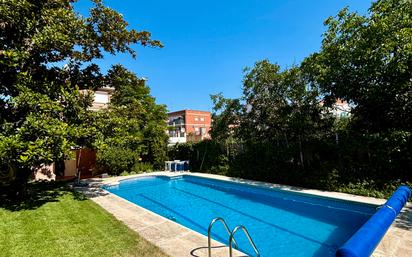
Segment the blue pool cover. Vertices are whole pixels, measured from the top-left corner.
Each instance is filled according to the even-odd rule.
[[[380,209],[337,251],[336,256],[339,257],[362,257],[370,256],[384,235],[411,195],[411,189],[406,186],[400,186]]]

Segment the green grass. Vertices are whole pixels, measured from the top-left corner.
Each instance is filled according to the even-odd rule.
[[[166,256],[159,249],[140,237],[137,233],[129,229],[123,224],[92,201],[84,198],[81,194],[71,191],[63,184],[56,184],[40,185],[36,184],[30,186],[29,197],[22,201],[12,201],[0,193],[0,253],[1,257],[11,256],[15,257],[22,256],[26,257],[31,256],[47,257],[64,256],[95,256],[99,257],[110,256],[147,256],[154,257]]]

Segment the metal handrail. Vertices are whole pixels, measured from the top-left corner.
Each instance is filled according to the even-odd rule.
[[[234,236],[238,229],[242,229],[247,237],[253,248],[255,252],[257,257],[260,257],[260,254],[255,244],[249,234],[246,228],[242,225],[239,225],[235,227],[231,233],[230,236],[229,241],[230,239],[229,246],[229,256],[231,257],[233,256],[232,249],[232,243],[234,240]]]
[[[211,230],[215,222],[220,221],[224,226],[229,236],[231,237],[231,233],[229,228],[228,228],[227,224],[223,218],[219,217],[215,218],[210,222],[208,229],[208,256],[211,257]],[[238,247],[237,243],[233,238],[234,244],[235,242],[236,247]]]

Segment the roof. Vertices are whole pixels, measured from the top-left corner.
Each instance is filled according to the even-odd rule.
[[[210,114],[210,112],[208,111],[197,110],[189,109],[186,109],[182,110],[170,112],[167,114],[170,115],[183,113],[190,112],[194,112],[201,113]]]

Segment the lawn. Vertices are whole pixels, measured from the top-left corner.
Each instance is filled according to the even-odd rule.
[[[29,197],[23,201],[12,201],[0,193],[0,253],[1,257],[12,256],[37,256],[41,257],[70,256],[96,256],[101,257],[108,256],[149,256],[153,257],[167,256],[157,248],[142,238],[93,202],[82,195],[71,190],[64,184],[35,184],[30,186]]]

